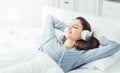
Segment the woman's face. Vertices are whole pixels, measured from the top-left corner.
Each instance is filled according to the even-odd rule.
[[[81,33],[83,29],[82,30],[82,25],[80,20],[76,19],[72,21],[68,27],[66,27],[65,32],[64,30],[66,38],[72,39],[75,40],[79,40],[80,38]]]

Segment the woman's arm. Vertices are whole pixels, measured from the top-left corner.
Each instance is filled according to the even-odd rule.
[[[100,47],[92,50],[86,51],[84,54],[84,62],[87,63],[95,60],[109,56],[116,52],[120,49],[120,44],[119,44],[114,41],[110,41],[104,37],[100,40],[100,45],[101,43]]]
[[[46,41],[52,38],[52,37],[56,37],[55,33],[55,29],[60,29],[58,30],[64,31],[65,27],[66,27],[64,23],[54,17],[50,15],[49,15],[46,20],[44,24],[44,33],[42,34],[44,34],[43,38],[44,36],[44,41]]]

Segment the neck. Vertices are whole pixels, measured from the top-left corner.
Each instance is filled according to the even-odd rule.
[[[67,39],[66,40],[64,43],[65,46],[69,48],[73,48],[74,46],[75,40]]]

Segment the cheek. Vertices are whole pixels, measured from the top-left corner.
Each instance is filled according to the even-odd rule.
[[[74,36],[74,34],[72,30],[69,30],[69,28],[66,28],[64,31],[64,36],[65,34],[66,38],[74,38],[73,34]]]
[[[73,38],[71,39],[79,40],[80,38],[81,32],[80,31],[72,30],[70,31],[73,33],[71,33],[67,31],[68,29],[67,27],[64,31],[64,35],[68,38]]]
[[[76,33],[73,33],[73,37],[75,40],[79,40],[80,38],[80,34],[82,33],[78,32],[74,32]]]
[[[79,40],[81,37],[82,29],[78,29],[80,30],[75,30],[73,31],[73,35],[75,40]]]

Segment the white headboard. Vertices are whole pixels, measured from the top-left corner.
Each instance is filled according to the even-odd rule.
[[[42,12],[42,19],[43,17],[42,21],[44,21],[46,16],[49,14],[50,14],[56,17],[67,24],[69,24],[70,21],[75,18],[79,16],[81,16],[85,18],[91,25],[92,29],[95,33],[97,36],[104,36],[111,40],[113,40],[119,42],[120,42],[120,22],[115,20],[110,19],[101,17],[93,16],[88,15],[80,13],[69,11],[64,10],[56,8],[47,7],[43,7]]]

